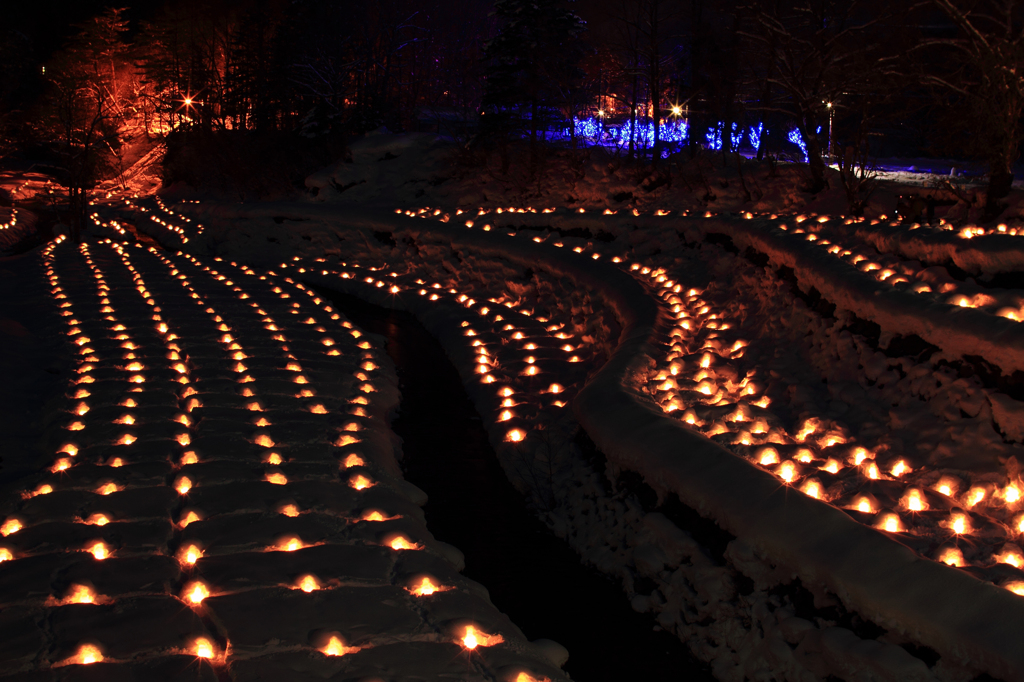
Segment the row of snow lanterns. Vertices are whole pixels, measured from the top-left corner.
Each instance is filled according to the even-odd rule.
[[[65,603],[98,603],[104,600],[85,586],[75,585],[65,599]],[[192,582],[186,588],[183,599],[191,604],[199,604],[210,593],[202,582]],[[91,663],[104,659],[99,648],[91,644],[85,644],[70,662]],[[337,637],[332,637],[324,649],[324,654],[335,655],[357,651],[359,647],[345,647]],[[214,646],[207,638],[197,638],[194,645],[196,655],[203,658],[214,657]],[[193,565],[202,555],[202,551],[194,545],[183,548],[179,556],[185,565]],[[444,589],[434,585],[428,577],[424,577],[411,591],[425,596]],[[300,579],[298,588],[308,592],[320,588],[315,578],[308,575]],[[191,488],[191,481],[182,475],[174,483],[179,494],[186,495]],[[392,549],[407,549],[418,548],[401,537],[396,537],[391,542]],[[296,537],[282,542],[281,549],[292,550],[299,548],[302,544]],[[470,627],[465,636],[467,648],[475,648],[477,644],[476,636]],[[90,548],[98,560],[109,556],[104,546],[100,545]],[[354,477],[352,486],[359,489],[373,485],[363,477]],[[292,505],[286,505],[282,512],[289,515],[298,513]],[[282,484],[287,481],[272,474],[267,477],[272,482]],[[347,464],[362,464],[361,459],[349,457]],[[384,518],[378,513],[369,513],[368,518],[373,520],[377,517]],[[18,529],[8,524],[5,529],[7,534]],[[107,522],[105,517],[98,521],[101,526]]]
[[[857,265],[863,261],[866,265],[861,269],[866,272],[877,271],[876,278],[880,281],[887,281],[891,284],[910,283],[907,277],[915,274],[910,272],[898,273],[894,270],[872,263],[868,257],[854,254],[824,239],[819,242],[821,246],[830,246],[829,252],[843,257],[852,256],[852,264]],[[994,304],[996,300],[982,293],[973,297],[955,296],[947,301],[952,306],[977,308]],[[450,214],[438,209],[422,208],[415,211],[396,209],[396,213],[402,213],[415,217],[436,217],[443,222],[449,222]],[[865,222],[875,226],[886,220],[886,215],[881,215],[879,219],[837,216],[845,225]],[[1024,321],[1024,311],[1004,307],[995,314],[1017,321]],[[820,224],[837,218],[813,213],[809,215],[800,214],[794,217],[797,224],[812,218]],[[495,213],[537,213],[535,208],[494,208]],[[984,228],[969,227],[961,230],[960,237],[969,238],[986,233]],[[741,214],[744,219],[751,219],[763,215],[774,221],[779,218],[778,214],[757,214],[746,212]],[[1017,234],[1017,228],[1009,228],[1001,223],[992,233]],[[931,287],[922,282],[912,286],[916,293],[931,293]],[[651,214],[657,216],[668,216],[672,212],[657,208]],[[480,208],[475,215],[480,216],[488,214],[492,209]],[[604,209],[601,215],[616,215],[618,210]],[[678,216],[685,217],[690,216],[689,210],[677,211]],[[819,239],[812,232],[805,238],[811,242]],[[473,220],[466,220],[465,227],[472,228],[475,224]],[[707,218],[716,217],[714,213],[707,211],[702,216]],[[788,228],[783,222],[776,226],[785,232]],[[492,228],[491,224],[484,224],[482,229],[489,232]],[[553,213],[555,208],[544,208],[542,213]],[[635,217],[642,214],[635,208],[630,211]],[[586,214],[586,209],[578,208],[573,212]],[[543,242],[544,238],[534,236],[534,241]],[[805,231],[798,227],[793,232],[799,234]],[[460,215],[465,212],[459,208],[454,215]],[[945,286],[942,293],[947,293],[951,288]],[[600,256],[595,253],[591,256],[596,259]],[[581,247],[576,247],[577,252],[583,251]],[[891,222],[895,227],[899,222]],[[554,246],[563,246],[560,242]]]
[[[106,319],[114,324],[110,326],[112,332],[122,332],[126,329],[113,316],[113,310],[108,299],[109,287],[89,255],[87,246],[83,244],[80,248],[99,285],[101,312],[107,314]],[[91,340],[83,336],[70,309],[70,300],[60,304],[65,310],[61,313],[73,318],[69,321],[69,336],[78,336],[79,346],[86,364],[80,366],[80,373],[91,371],[98,360],[93,350],[87,346]],[[96,594],[89,586],[74,584],[62,600],[50,600],[50,605],[74,603],[104,603],[110,600]],[[85,643],[74,656],[56,665],[79,663],[88,664],[103,660],[102,652],[95,644]],[[128,351],[124,357],[131,362],[125,369],[131,372],[137,372],[144,368],[136,361],[134,351],[137,347],[125,333],[115,336]],[[214,656],[213,644],[207,638],[197,638],[194,643],[195,654],[200,657],[209,658]],[[98,561],[110,557],[110,551],[102,541],[97,541],[85,547]],[[121,251],[127,269],[132,271],[140,292],[150,305],[154,305],[139,275]],[[54,288],[54,295],[59,299],[67,297],[59,286],[59,279],[50,261],[47,273]],[[20,519],[12,518],[4,523],[0,531],[5,537],[21,529]],[[101,527],[111,521],[105,514],[95,513],[83,522]],[[71,460],[62,457],[51,469],[55,473],[71,467]],[[105,496],[121,488],[111,482],[101,486],[96,492]],[[166,334],[166,324],[160,321],[159,308],[154,306],[154,319],[158,321],[157,330]],[[78,447],[67,443],[60,452],[75,457]],[[90,410],[84,401],[73,409],[81,417]],[[27,496],[52,492],[52,487],[46,484]],[[114,423],[133,424],[134,418],[129,414],[117,419]],[[9,549],[2,549],[0,553],[0,561],[14,559]],[[129,445],[135,440],[130,434],[119,439],[116,444]],[[177,480],[178,489],[187,491],[189,485],[187,478]],[[88,397],[88,389],[79,388],[75,396],[76,400]],[[79,432],[85,425],[74,421],[69,428]],[[141,385],[141,375],[133,374],[130,382]],[[91,376],[86,373],[78,383],[92,383]],[[118,457],[109,462],[112,467],[121,466],[122,460]],[[121,404],[131,407],[135,406],[134,399],[128,398]],[[137,385],[129,389],[135,392],[142,391],[141,386]],[[193,597],[199,592],[192,590]]]
[[[488,635],[469,624],[461,636],[461,642],[466,649],[474,649],[479,646],[491,646],[504,640],[500,635]],[[437,584],[431,576],[422,575],[417,577],[405,588],[414,596],[425,597],[454,588]],[[186,586],[183,599],[196,607],[210,595],[209,588],[200,581],[193,581]],[[364,647],[347,647],[339,635],[332,635],[320,649],[325,655],[334,656],[357,652]],[[413,542],[401,534],[393,534],[384,538],[384,544],[396,551],[424,549],[422,545]],[[346,447],[361,442],[355,434],[362,428],[357,422],[351,422],[342,428],[343,432],[335,442],[337,447]],[[269,551],[295,551],[308,546],[298,536],[284,536]],[[317,576],[306,574],[299,577],[293,587],[307,593],[324,588]],[[202,549],[192,543],[179,551],[179,560],[191,567],[202,555]],[[356,490],[365,490],[377,484],[362,472],[349,476],[348,485]],[[365,510],[358,520],[370,522],[393,520],[378,510]],[[358,453],[350,453],[341,463],[345,469],[363,467],[366,463]],[[281,472],[273,472],[266,475],[267,482],[279,485],[287,485],[287,478]],[[368,403],[366,397],[358,396],[353,400],[355,416],[367,416],[362,407]],[[279,506],[279,512],[290,517],[298,516],[301,512],[294,504],[286,503]],[[311,297],[318,306],[321,300],[302,285],[285,278],[291,284]],[[256,437],[256,443],[266,447],[273,447],[274,443],[265,434]],[[365,355],[360,370],[369,371],[377,368]],[[342,322],[356,340],[362,335],[347,322]],[[263,460],[275,464],[280,463],[280,457],[272,453]],[[279,331],[270,319],[265,317],[266,328],[271,331]],[[273,291],[284,299],[290,297],[278,285]],[[372,346],[364,340],[356,345],[367,352]],[[360,388],[362,393],[374,391],[371,384],[365,383]],[[360,372],[356,376],[366,383],[369,379]],[[313,393],[307,388],[297,398]],[[190,487],[179,488],[179,493],[186,494]],[[215,278],[222,279],[221,275],[215,271],[210,271]],[[273,338],[283,343],[284,337],[278,334]],[[335,347],[327,351],[332,354],[340,354]],[[332,319],[339,319],[338,314],[332,313]],[[332,312],[329,306],[324,306],[326,312]],[[333,340],[325,339],[330,345],[334,345]],[[287,346],[282,346],[284,352],[288,351]],[[292,369],[299,369],[296,362]],[[246,274],[255,275],[249,269]]]
[[[933,293],[932,287],[924,281],[913,284],[911,280],[921,274],[922,268],[902,262],[899,266],[886,267],[875,262],[868,256],[853,251],[839,244],[798,227],[792,230],[792,234],[805,234],[805,239],[824,248],[831,254],[841,259],[845,259],[864,273],[871,275],[880,282],[886,282],[894,286],[901,283],[910,285],[910,289],[916,293],[925,294]],[[986,294],[980,293],[970,297],[954,293],[944,301],[950,305],[967,308],[980,308],[992,306],[997,303],[996,299]],[[1004,307],[996,311],[996,315],[1016,321],[1024,321],[1024,312],[1020,309]],[[941,286],[939,294],[949,294],[956,291],[957,285],[951,281]],[[794,220],[798,224],[806,220],[808,216],[800,215]],[[790,231],[785,223],[779,223],[776,227],[784,231]],[[818,222],[827,222],[828,216],[818,217]]]
[[[6,222],[0,223],[0,230],[11,229],[16,225],[17,221],[17,215],[18,211],[17,208],[12,208],[10,217]]]
[[[882,477],[898,478],[912,471],[903,459],[893,463],[887,475],[881,473],[871,454],[863,448],[857,448],[853,458],[869,480],[877,480]],[[892,512],[879,511],[868,495],[855,498],[855,508],[859,511],[877,513],[876,527],[889,532],[902,532],[906,530],[898,514]],[[788,485],[800,478],[801,467],[794,461],[779,462],[777,451],[770,449],[758,457],[758,463],[764,466],[777,465],[775,474]],[[712,381],[707,381],[712,354],[705,352],[702,357],[699,390],[718,404],[727,399]],[[941,525],[949,530],[952,536],[957,537],[972,532],[969,515],[954,511]],[[912,513],[927,509],[927,503],[918,488],[909,488],[901,500],[901,508]],[[1020,549],[1008,543],[1001,553],[995,557],[998,561],[1019,567],[1024,561]],[[964,565],[963,554],[956,546],[940,548],[939,560],[954,566]],[[801,488],[804,493],[818,499],[825,500],[825,491],[817,479],[807,478]],[[667,280],[663,273],[654,272],[651,276],[652,283],[666,291],[673,289],[675,294],[680,293],[680,286]],[[985,490],[975,486],[966,494],[965,505],[972,507],[985,498]],[[822,447],[830,447],[846,442],[843,434],[823,434],[820,439]],[[1002,493],[1003,498],[1012,504],[1021,497],[1019,488],[1011,483]],[[831,457],[819,468],[830,473],[836,473],[844,466],[837,460]],[[814,432],[818,425],[808,421],[797,435],[800,443]],[[803,465],[815,461],[814,452],[804,448],[796,457]],[[756,419],[752,431],[755,435],[768,432],[767,425]],[[711,328],[728,329],[728,323],[714,321],[715,315],[710,313],[711,321],[705,323]],[[1024,513],[1014,520],[1014,532],[1024,533]],[[936,491],[945,494],[953,483],[944,480],[936,484]],[[1024,592],[1024,583],[1014,581],[1006,586],[1016,592]],[[680,328],[689,329],[689,322],[683,319],[688,315],[677,309],[680,319]],[[666,411],[672,412],[682,406],[674,399],[665,406]],[[684,420],[692,425],[696,421],[691,409],[684,412]],[[666,376],[658,376],[665,389],[671,388],[672,379]],[[741,434],[739,442],[745,446],[753,443],[749,435]],[[769,401],[766,395],[753,404],[766,408]],[[650,269],[635,263],[631,269],[644,271],[643,275],[649,274]],[[742,354],[744,344],[741,340],[730,351]],[[829,216],[812,216],[820,223],[828,222]],[[896,273],[881,271],[881,281]],[[796,223],[804,222],[808,216],[797,216]],[[716,424],[719,433],[727,431],[725,427]],[[846,224],[862,221],[857,219],[845,219]],[[699,313],[708,313],[707,306],[703,305]],[[473,228],[473,221],[466,221],[466,227]],[[744,217],[750,220],[754,216],[748,212]],[[612,262],[624,262],[621,258],[615,257]],[[745,389],[746,379],[738,389]],[[817,236],[809,235],[808,239],[817,240]],[[658,211],[656,215],[664,215],[668,212]],[[879,269],[868,265],[868,271]],[[957,304],[964,307],[965,301],[961,300]],[[775,452],[774,460],[768,452]],[[700,292],[690,291],[691,296]],[[513,213],[518,209],[507,209]],[[481,215],[488,211],[481,209]],[[534,241],[544,241],[538,237]],[[778,218],[773,214],[770,219]],[[485,225],[487,231],[491,225]]]
[[[108,228],[113,230],[123,237],[127,237],[128,235],[127,231],[115,220],[111,220],[107,222],[103,222],[99,214],[94,212],[89,216],[93,223],[99,227]]]
[[[523,314],[530,318],[530,311],[518,310],[496,299],[488,299],[489,305],[478,305],[478,301],[454,288],[445,289],[441,283],[430,284],[419,278],[415,283],[421,287],[415,293],[436,302],[443,296],[451,296],[455,302],[469,310],[476,312],[486,323],[495,325],[506,320],[502,312]],[[492,371],[499,361],[467,319],[461,323],[464,336],[471,338],[470,347],[475,355],[475,371],[483,384],[494,384],[499,380]],[[498,394],[502,399],[497,422],[508,422],[516,417],[511,408],[517,405],[513,397],[515,390],[509,386],[498,388]],[[508,342],[525,341],[521,350],[528,352],[537,350],[539,346],[533,341],[528,339],[515,324],[505,324],[501,331],[505,332]],[[530,377],[537,376],[541,373],[535,356],[528,354],[525,358],[526,367],[519,374]],[[525,430],[517,427],[508,430],[505,435],[506,442],[518,443],[526,438]],[[551,337],[563,341],[572,338],[560,330],[563,325],[553,324],[544,330],[549,334],[557,332]],[[367,276],[358,281],[380,288],[388,286],[386,281]],[[564,387],[557,383],[552,383],[540,393],[558,394],[564,391]],[[563,352],[574,353],[580,347],[565,343],[560,348]],[[351,272],[343,271],[337,275],[343,279],[357,279]],[[581,362],[581,358],[573,353],[565,361],[572,363]],[[390,293],[397,294],[403,289],[393,283],[388,289]],[[556,399],[550,404],[555,407],[564,407],[566,402]],[[536,318],[536,322],[547,323],[546,319]],[[502,310],[495,312],[496,306],[501,306]],[[329,271],[323,270],[321,274],[326,276]],[[391,272],[390,276],[394,277],[398,274]]]
[[[191,218],[172,210],[165,205],[159,195],[152,195],[159,209],[172,219],[181,220],[187,223],[192,223]],[[187,243],[188,239],[185,231],[183,227],[171,223],[164,219],[151,216],[152,221],[162,225],[175,232],[181,238],[183,243]],[[196,224],[196,234],[203,234],[203,224]],[[189,203],[200,203],[197,201]]]
[[[802,481],[798,489],[813,498],[829,502],[826,492],[818,478],[802,473],[809,464],[825,472],[835,474],[848,465],[834,457],[821,458],[811,448],[799,447],[792,460],[782,460],[778,449],[771,444],[774,436],[776,444],[795,442],[802,445],[813,439],[819,447],[827,450],[846,443],[845,433],[827,428],[817,419],[806,419],[797,434],[773,433],[763,420],[753,419],[740,404],[725,420],[750,421],[754,425],[749,434],[741,432],[738,445],[754,445],[751,435],[769,440],[754,452],[753,460],[776,475],[785,485],[796,485]],[[700,326],[709,325],[715,329],[729,328],[726,323],[716,324],[699,290],[691,289],[686,300],[691,309],[687,310],[672,281],[666,279],[664,273],[634,263],[629,270],[648,276],[648,283],[660,291],[662,297],[671,308],[678,325],[673,331],[673,337],[695,332]],[[721,424],[705,425],[671,393],[677,387],[674,378],[683,371],[685,363],[680,361],[679,353],[687,354],[681,348],[667,355],[668,370],[663,370],[653,378],[668,400],[663,400],[665,412],[682,411],[684,421],[710,435],[727,432],[728,428]],[[849,448],[848,464],[859,468],[867,480],[897,480],[913,471],[904,459],[895,460],[883,474],[869,449],[857,446]],[[1007,508],[1015,509],[1023,503],[1021,486],[1010,481],[1003,489],[974,485],[962,495],[961,503],[969,509],[991,499],[1000,499]],[[716,404],[723,405],[740,401],[757,391],[742,391],[736,396],[725,395],[713,384],[706,384],[708,373],[720,356],[721,351],[704,350],[700,355],[699,370],[691,379],[699,379],[698,390]],[[874,527],[891,533],[910,532],[896,511],[880,509],[878,502],[869,494],[855,495],[849,508],[875,515]],[[900,509],[911,514],[928,511],[929,504],[921,487],[909,486],[900,499]],[[954,538],[972,533],[971,518],[966,512],[953,510],[940,524]],[[1006,543],[1000,552],[994,555],[994,560],[1019,568],[1024,567],[1024,554],[1016,544]],[[946,545],[939,548],[937,559],[954,567],[967,565],[959,547]],[[944,476],[931,487],[935,492],[954,499],[958,496],[960,483],[954,477]],[[1024,535],[1024,512],[1013,517],[1012,528],[1014,533]],[[1016,593],[1024,594],[1024,581],[1012,581],[1004,586]],[[770,403],[766,395],[750,404],[765,408]],[[745,345],[741,340],[728,349],[734,353]]]
[[[965,495],[963,502],[969,509],[984,500],[999,496],[1013,505],[1020,496],[1019,488],[1012,482],[994,496],[979,486],[972,487]],[[969,518],[964,514],[954,513],[943,525],[951,530],[954,535],[961,535],[970,531]],[[652,282],[664,295],[670,291],[675,294],[679,294],[682,287],[667,279],[663,272],[654,272],[651,276]],[[788,484],[797,478],[800,468],[793,462],[777,462],[779,477]],[[897,515],[891,513],[881,515],[877,525],[884,530],[896,532],[904,529]],[[856,465],[861,466],[867,479],[876,480],[883,476],[874,462],[872,455],[868,462],[856,461]],[[907,511],[916,512],[923,499],[912,488],[901,503]],[[1022,562],[1020,550],[1012,546],[999,556],[999,560],[1016,566]],[[725,401],[725,396],[716,394],[716,386],[711,382],[706,382],[706,375],[698,386],[698,390],[706,395],[713,394],[716,402]],[[890,476],[896,479],[911,472],[909,465],[902,459],[891,465]],[[819,482],[812,479],[804,483],[804,492],[813,497],[821,498],[823,491]],[[798,225],[806,220],[811,219],[820,224],[833,220],[829,215],[797,215],[794,220]],[[830,473],[837,473],[842,466],[836,459],[829,458],[821,468]],[[836,444],[845,442],[845,437],[841,435],[824,436],[823,447],[830,447]],[[956,565],[959,550],[944,551],[940,560]],[[1024,534],[1024,513],[1014,518],[1012,526],[1015,532]],[[723,322],[715,323],[715,314],[710,314],[711,321],[705,323],[712,329],[727,329],[729,325]],[[675,311],[680,318],[679,333],[689,328],[689,323],[682,319],[686,314],[678,310],[678,300]],[[871,267],[869,262],[866,271],[882,270],[879,274],[882,282],[894,273],[883,270],[879,267]],[[652,270],[634,262],[630,269],[644,275],[649,274]],[[944,479],[935,486],[936,491],[945,494],[951,483]],[[954,304],[964,307],[973,307],[974,302],[961,297]],[[846,225],[858,222],[867,222],[865,218],[847,218],[840,216]],[[702,370],[707,370],[711,354],[705,353],[701,361]],[[671,401],[665,407],[666,411],[673,411],[681,406],[677,401]],[[684,415],[684,420],[693,425],[696,417],[688,410]],[[854,460],[863,460],[866,451],[861,447],[853,457]],[[760,407],[767,407],[768,397],[763,395],[758,402],[752,403]],[[766,425],[761,425],[755,420],[755,431],[767,433]],[[509,208],[507,212],[535,212],[532,208],[523,209]],[[806,460],[805,464],[814,460],[813,456],[805,453],[799,456]],[[430,209],[420,209],[419,213],[407,213],[426,217]],[[743,342],[739,342],[731,351],[742,353]],[[659,376],[657,380],[671,384],[672,380],[666,376]],[[741,435],[740,444],[749,445],[753,442],[748,436],[745,441]],[[858,510],[868,504],[863,500],[858,500],[857,506]],[[816,235],[810,234],[806,237],[814,242],[818,239]],[[620,263],[624,262],[622,258],[614,257],[611,262]],[[748,212],[742,216],[747,219],[752,219],[754,215]],[[1014,316],[1001,311],[1002,315],[1015,320]],[[667,215],[668,211],[657,211],[655,215]],[[726,431],[726,427],[718,426],[718,433]],[[478,215],[487,214],[487,209],[480,209]],[[769,219],[774,220],[779,217],[775,214],[770,214]],[[707,306],[702,305],[701,313],[707,313]],[[870,225],[878,224],[880,220],[872,219]],[[802,233],[803,229],[797,228],[793,233]],[[467,227],[473,227],[472,221],[467,221]],[[434,215],[438,215],[441,211],[435,208]],[[825,246],[831,246],[826,240],[822,240]],[[784,224],[778,226],[783,230],[787,229]],[[712,217],[712,213],[706,213],[704,217]],[[802,433],[797,435],[806,438],[807,434]],[[582,248],[576,248],[576,252],[583,252]],[[555,209],[545,209],[545,212],[551,212]],[[881,220],[885,220],[887,216],[880,216]],[[692,290],[691,295],[700,293]],[[806,423],[802,432],[809,427]],[[534,241],[543,241],[538,237]],[[503,209],[496,209],[499,214]],[[833,251],[837,248],[831,244]],[[485,225],[485,230],[491,226]],[[715,435],[713,432],[705,435]]]

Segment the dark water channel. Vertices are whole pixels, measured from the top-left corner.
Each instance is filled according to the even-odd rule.
[[[654,631],[652,617],[632,611],[620,586],[590,567],[584,566],[576,553],[527,510],[524,499],[507,480],[490,445],[482,423],[442,347],[411,314],[375,306],[351,296],[320,289],[320,293],[359,327],[388,338],[387,351],[396,365],[403,399],[392,429],[403,439],[404,460],[402,464],[406,479],[424,490],[430,498],[425,510],[429,528],[436,538],[456,546],[465,554],[465,575],[487,587],[493,603],[519,626],[529,639],[550,638],[564,645],[571,655],[564,669],[578,682],[688,680],[714,680],[706,668],[695,660],[678,637],[663,631]]]

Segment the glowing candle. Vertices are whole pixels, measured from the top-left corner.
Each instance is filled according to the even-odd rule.
[[[463,635],[460,640],[463,647],[468,650],[472,650],[480,646],[489,647],[500,643],[504,641],[503,636],[499,634],[489,635],[477,629],[472,625],[468,625]]]
[[[191,544],[182,549],[179,553],[179,558],[184,564],[193,565],[204,555],[202,551],[198,546]]]
[[[360,647],[347,647],[339,637],[335,636],[331,636],[328,641],[320,651],[327,656],[340,656],[355,652],[360,650]]]
[[[91,644],[85,644],[80,647],[78,651],[72,659],[72,662],[85,665],[91,664],[102,661],[104,658],[99,648]]]
[[[362,490],[371,487],[376,484],[370,479],[362,474],[358,474],[349,479],[349,486],[356,490]]]
[[[421,549],[420,545],[412,543],[403,536],[399,535],[392,539],[388,544],[393,550],[410,550]]]
[[[199,604],[206,598],[210,596],[210,593],[206,585],[199,581],[196,581],[186,586],[184,593],[184,600],[192,604]]]
[[[913,511],[923,511],[927,509],[928,505],[919,489],[910,488],[901,500],[901,505],[906,509]]]
[[[940,551],[939,560],[947,565],[959,567],[965,565],[965,561],[961,549],[954,547],[950,547]]]
[[[208,659],[213,658],[214,654],[213,644],[206,638],[199,637],[195,640],[193,646],[194,655],[199,658],[204,658]]]
[[[440,591],[443,591],[450,588],[443,588],[434,583],[429,576],[424,576],[418,583],[406,589],[412,594],[418,596],[428,596]]]

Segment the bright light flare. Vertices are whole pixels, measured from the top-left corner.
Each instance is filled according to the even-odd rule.
[[[331,656],[341,656],[359,651],[362,647],[347,647],[338,636],[331,636],[326,644],[320,650],[324,655]]]
[[[198,546],[191,544],[181,549],[178,554],[179,562],[192,566],[203,556],[203,551]]]
[[[102,652],[97,646],[90,644],[83,644],[73,657],[69,661],[68,663],[86,665],[101,662],[104,658]]]
[[[198,605],[205,599],[210,596],[209,590],[205,584],[199,581],[197,581],[187,585],[184,591],[184,595],[183,599],[187,602],[194,605]]]
[[[200,658],[209,659],[213,658],[215,653],[213,644],[209,639],[200,637],[195,640],[193,644],[193,652],[196,657]]]
[[[415,550],[422,549],[421,545],[413,543],[403,536],[399,535],[390,540],[387,544],[390,547],[394,550]]]
[[[500,643],[505,640],[501,634],[488,635],[472,625],[468,625],[460,641],[463,647],[468,650],[476,649],[478,646],[489,647]]]

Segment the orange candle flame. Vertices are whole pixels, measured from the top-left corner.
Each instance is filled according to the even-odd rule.
[[[102,661],[104,658],[99,648],[94,645],[88,644],[83,644],[70,662],[85,665],[91,664]]]
[[[461,642],[464,648],[471,651],[479,646],[487,647],[495,645],[504,641],[503,635],[499,634],[489,635],[475,628],[473,625],[468,625],[461,640]]]
[[[421,549],[420,545],[412,543],[404,537],[399,535],[393,539],[388,543],[391,548],[395,550],[412,550]]]
[[[102,495],[108,495],[118,491],[121,489],[119,486],[112,482],[108,482],[99,488],[97,492]]]
[[[288,480],[286,476],[280,472],[270,472],[265,475],[266,481],[276,485],[283,485],[287,484]]]
[[[325,646],[319,651],[328,656],[341,656],[359,651],[362,647],[351,647],[345,646],[342,640],[336,636],[331,636]]]
[[[516,677],[513,682],[551,682],[550,678],[545,676],[539,677],[535,677],[525,672],[520,672]]]
[[[298,537],[290,537],[281,539],[278,543],[277,548],[283,551],[295,551],[304,547],[305,546]]]
[[[91,604],[96,602],[96,596],[88,586],[77,584],[72,584],[67,595],[61,603],[68,604],[76,603],[80,604]]]
[[[210,596],[210,593],[206,585],[201,582],[197,581],[186,586],[184,600],[192,604],[199,604],[206,598]]]
[[[356,490],[362,490],[373,486],[375,483],[367,477],[361,474],[357,474],[357,475],[349,479],[349,486]]]
[[[900,501],[902,507],[911,511],[922,511],[927,510],[929,506],[923,496],[922,491],[911,487]]]
[[[961,549],[954,547],[950,547],[940,551],[939,560],[943,563],[952,566],[960,567],[965,565],[965,561]]]
[[[195,657],[209,659],[214,657],[214,650],[212,642],[209,639],[200,637],[195,640],[193,644],[193,650]]]
[[[194,565],[203,555],[202,550],[194,544],[184,547],[179,553],[179,558],[181,562],[190,565]]]
[[[423,576],[419,581],[410,587],[406,588],[410,593],[416,596],[429,596],[436,593],[449,590],[454,588],[438,585],[428,576]]]

